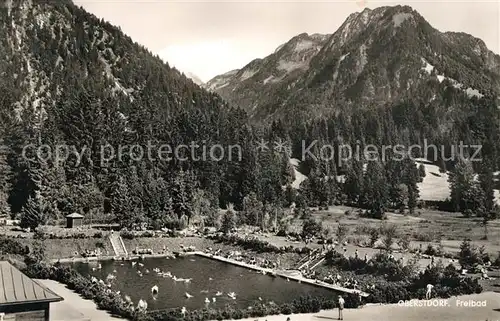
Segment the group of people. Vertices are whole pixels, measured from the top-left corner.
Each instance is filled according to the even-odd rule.
[[[83,251],[80,255],[85,258],[90,257],[96,257],[101,255],[102,254],[100,249],[99,248],[94,250],[89,250],[87,249]],[[80,254],[77,252],[75,252],[75,255],[77,256]]]
[[[205,250],[206,253],[217,256],[222,256],[229,259],[232,259],[252,265],[256,265],[262,268],[268,268],[275,269],[280,266],[280,260],[278,259],[274,262],[270,260],[266,259],[262,260],[258,260],[255,257],[244,254],[245,253],[231,251],[229,252],[223,253],[221,249],[214,251],[210,248]]]

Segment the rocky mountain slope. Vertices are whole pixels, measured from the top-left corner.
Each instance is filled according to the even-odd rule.
[[[206,84],[207,89],[221,94],[227,101],[243,108],[251,114],[257,111],[261,105],[266,104],[267,98],[280,95],[280,90],[285,86],[290,90],[290,86],[308,71],[311,59],[319,52],[330,35],[311,34],[303,33],[291,39],[291,40],[277,48],[274,53],[262,59],[255,59],[240,70],[234,70],[224,74],[215,77]]]
[[[426,103],[439,97],[449,86],[462,92],[464,97],[482,97],[486,95],[497,96],[500,89],[500,57],[489,50],[481,40],[467,34],[450,32],[443,33],[433,28],[418,12],[407,6],[378,7],[351,14],[336,32],[329,36],[299,35],[262,60],[256,59],[241,69],[218,76],[208,82],[208,88],[220,94],[224,98],[250,112],[255,121],[294,118],[301,114],[307,119],[314,118],[337,111],[341,108],[351,109],[355,106],[378,106],[388,104],[392,105],[410,98],[416,98]]]

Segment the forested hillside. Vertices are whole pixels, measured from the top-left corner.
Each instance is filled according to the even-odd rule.
[[[231,203],[240,206],[243,196],[253,190],[262,199],[275,202],[286,180],[277,167],[289,165],[282,155],[262,153],[259,160],[250,146],[256,138],[244,112],[230,107],[216,94],[208,93],[122,33],[119,29],[66,1],[21,1],[7,3],[8,10],[0,10],[0,44],[1,60],[0,136],[1,144],[6,146],[0,159],[1,182],[0,189],[0,209],[14,216],[28,217],[28,225],[34,226],[76,211],[96,219],[116,220],[126,226],[136,222],[146,222],[160,226],[167,221],[171,223],[198,214],[208,215],[221,206]],[[217,143],[223,146],[242,145],[242,162],[235,154],[230,161],[226,155],[221,161],[171,160],[161,160],[154,154],[139,161],[127,151],[120,161],[117,157],[102,166],[101,146],[140,146],[168,144],[173,147],[191,142],[210,147]],[[77,151],[85,151],[80,161],[75,155],[57,165],[51,157],[46,163],[34,156],[35,148],[28,148],[28,157],[22,157],[23,146],[69,146]],[[183,156],[188,156],[189,150],[183,150]]]

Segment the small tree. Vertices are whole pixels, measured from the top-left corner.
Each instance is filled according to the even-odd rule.
[[[420,182],[424,180],[422,179],[426,177],[426,175],[425,166],[422,164],[420,164],[418,168],[420,180],[419,180]]]
[[[180,224],[179,228],[182,230],[187,228],[188,226],[188,216],[186,215],[182,215],[179,219],[179,226]]]
[[[337,229],[336,233],[337,237],[337,240],[339,243],[344,241],[345,238],[348,233],[349,230],[347,226],[343,224],[339,223]]]
[[[290,227],[290,223],[288,219],[287,218],[283,218],[279,221],[278,226],[278,235],[284,236],[288,235],[288,234]]]
[[[37,240],[33,243],[32,248],[32,249],[24,258],[24,262],[28,265],[37,264],[42,262],[46,259],[45,246],[41,240]]]
[[[317,236],[321,233],[322,228],[322,224],[311,217],[303,222],[302,235],[303,238],[307,238]]]
[[[379,238],[380,233],[379,229],[375,228],[372,228],[370,231],[370,247],[374,247]]]
[[[257,226],[262,224],[263,220],[263,206],[262,202],[257,199],[257,195],[253,192],[248,195],[244,197],[243,202],[242,221],[246,224]]]
[[[394,242],[394,240],[397,234],[395,225],[388,225],[383,228],[383,233],[384,237],[383,238],[384,248],[388,251],[390,251],[392,246]]]
[[[324,241],[325,240],[331,239],[333,232],[331,227],[330,226],[326,226],[328,227],[323,228],[321,234],[322,237]]]
[[[459,262],[463,269],[464,268],[468,268],[472,267],[476,264],[478,264],[482,263],[481,260],[479,252],[477,248],[471,244],[469,239],[465,239],[461,244],[460,247],[459,258]]]
[[[236,228],[237,219],[236,214],[233,209],[229,209],[224,215],[222,219],[221,229],[224,234],[228,234],[229,233]]]
[[[270,224],[271,219],[269,213],[266,211],[263,218],[261,222],[261,228],[263,231],[267,231]]]
[[[292,203],[296,202],[297,196],[297,192],[289,183],[286,187],[285,194],[286,206],[290,206]]]
[[[406,234],[406,233],[402,235],[401,236],[399,239],[399,245],[403,251],[408,251],[410,246],[410,238],[409,234]]]
[[[30,197],[27,202],[22,211],[21,215],[21,219],[20,226],[24,228],[29,228],[33,230],[40,225],[45,225],[47,218],[46,211],[46,207],[44,203],[43,199],[39,192],[37,191],[34,197]]]

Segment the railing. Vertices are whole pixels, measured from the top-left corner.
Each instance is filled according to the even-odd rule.
[[[313,270],[319,265],[325,261],[325,257],[321,257],[321,259],[313,265],[312,266],[310,269],[311,271]]]
[[[128,256],[128,252],[121,236],[119,236],[119,239],[123,250],[125,254],[125,256]]]

